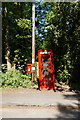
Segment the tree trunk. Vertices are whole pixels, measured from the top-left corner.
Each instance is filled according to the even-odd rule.
[[[7,11],[6,2],[5,4],[5,16],[6,28],[5,41],[6,39],[6,56],[5,56],[7,63],[7,70],[10,70],[11,68],[10,58],[10,54],[9,41],[9,35],[8,22]]]

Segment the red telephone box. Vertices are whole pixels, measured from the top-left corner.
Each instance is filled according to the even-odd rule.
[[[27,64],[27,73],[31,73],[32,71],[32,64]]]
[[[55,91],[55,81],[54,66],[54,59],[53,55],[52,50],[47,49],[43,49],[38,51],[38,55],[39,69],[39,89],[42,88],[50,89],[54,89]]]

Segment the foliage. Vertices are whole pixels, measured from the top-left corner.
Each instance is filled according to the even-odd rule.
[[[38,63],[39,62],[35,62],[35,84],[39,83],[38,82],[39,76],[39,69],[38,66],[39,68]]]
[[[80,54],[79,55],[80,49],[80,40],[79,25],[80,21],[79,16],[80,8],[80,4],[79,2],[71,3],[65,3],[61,2],[63,3],[46,3],[46,4],[49,8],[48,12],[47,10],[45,25],[46,23],[46,27],[45,28],[47,31],[46,37],[44,41],[43,42],[43,46],[44,48],[48,48],[53,50],[54,57],[55,71],[55,76],[57,80],[58,78],[58,82],[63,82],[67,83],[72,81],[72,82],[76,81],[76,78],[71,76],[76,76],[77,73],[75,69],[75,65],[77,70],[78,68],[80,72],[80,58],[79,60]],[[79,80],[79,77],[77,77],[78,81]],[[75,75],[72,74],[76,73],[75,74]],[[80,82],[76,83],[78,84]]]
[[[54,57],[55,74],[56,80],[57,82],[61,83],[72,84],[72,83],[80,85],[78,84],[80,81],[79,77],[80,67],[80,25],[79,27],[80,21],[79,15],[80,11],[80,2],[71,2],[73,3],[67,2],[60,2],[56,3],[52,2],[37,2],[36,5],[36,12],[35,16],[36,20],[35,21],[36,25],[35,34],[36,32],[35,41],[35,57],[37,62],[38,60],[38,50],[40,49],[47,48],[52,49]],[[6,4],[8,11],[8,19],[9,37],[10,41],[9,45],[10,49],[10,60],[13,67],[15,63],[16,69],[17,69],[25,75],[25,71],[27,63],[31,63],[32,53],[32,44],[32,23],[31,25],[32,17],[32,3],[26,2],[28,3],[18,2],[14,2],[12,3],[6,3]],[[3,60],[2,58],[3,64],[6,64],[5,56],[6,48],[5,34],[6,22],[4,11],[5,5],[4,1],[2,4],[2,22],[3,20],[2,27],[2,35],[3,41],[2,39],[3,45],[2,43]],[[7,72],[2,75],[7,79]],[[36,82],[37,84],[37,80],[36,78]]]
[[[68,80],[69,80],[71,75],[69,74],[68,70],[63,70],[62,72],[59,68],[58,72],[58,76],[56,77],[58,77],[58,81],[65,83],[64,82],[67,84],[68,84],[67,81]]]
[[[26,63],[31,61],[31,45],[32,33],[31,29],[32,30],[31,20],[32,10],[31,12],[32,8],[32,3],[25,3],[21,2],[20,4],[20,2],[16,3],[17,2],[9,3],[10,2],[6,3],[7,9],[8,9],[8,13],[7,17],[8,21],[9,37],[10,42],[9,40],[10,56],[10,60],[12,61],[10,61],[12,65],[13,68],[15,62],[15,65],[16,69],[20,70],[21,67],[22,69],[22,72],[24,73],[26,67]],[[6,43],[5,45],[6,41],[4,33],[5,34],[6,23],[5,25],[6,22],[4,21],[6,21],[4,12],[5,10],[5,3],[6,2],[2,3],[2,17],[3,25],[2,23],[3,32],[2,30],[3,40],[3,44],[1,45],[3,45],[2,49],[3,55],[2,57],[4,65],[6,62],[5,56],[6,52]],[[22,67],[24,65],[23,69]],[[29,55],[28,53],[29,51]]]
[[[1,87],[11,87],[15,88],[18,87],[22,87],[26,88],[31,86],[31,82],[28,78],[28,76],[24,75],[17,70],[14,70],[12,69],[6,72],[7,73],[2,73],[1,77],[2,79],[2,83],[0,80]]]

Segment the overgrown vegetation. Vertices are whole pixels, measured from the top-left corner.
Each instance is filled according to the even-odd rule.
[[[15,88],[22,87],[25,88],[33,86],[32,85],[30,78],[28,76],[24,75],[23,74],[19,72],[19,70],[10,69],[12,70],[8,70],[7,72],[1,74],[1,77],[0,86],[4,88],[4,87],[8,87]]]
[[[55,75],[56,81],[61,84],[65,83],[76,89],[80,89],[80,76],[79,78],[80,70],[80,20],[80,2],[71,2],[73,3],[67,2],[56,3],[50,2],[52,3],[48,2],[41,3],[43,2],[37,2],[36,5],[36,22],[36,27],[35,46],[36,49],[35,52],[36,53],[35,57],[37,62],[38,62],[38,50],[41,49],[45,48],[52,49],[54,57]],[[4,72],[6,71],[3,70],[2,76],[4,80],[3,85],[4,86],[8,85],[9,86],[11,85],[10,84],[15,87],[19,86],[28,87],[27,86],[28,78],[25,76],[27,64],[32,62],[32,44],[32,26],[31,22],[32,18],[32,3],[27,2],[27,3],[19,2],[7,3],[3,2],[2,5],[2,43],[2,51],[3,55],[2,58],[2,62],[3,64],[7,64],[7,69],[11,68],[12,69],[13,67],[14,71],[12,73],[13,77],[11,77],[11,75],[9,71]],[[24,80],[25,82],[25,86],[24,85]],[[18,74],[17,70],[19,70]],[[36,78],[36,82],[37,84],[37,80]]]

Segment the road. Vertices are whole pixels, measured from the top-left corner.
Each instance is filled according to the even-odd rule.
[[[24,89],[20,88],[22,89],[13,89],[5,91],[3,89],[2,94],[2,118],[46,118],[46,120],[49,118],[75,118],[79,119],[80,114],[79,109],[79,97],[77,93],[71,92],[55,92],[52,90],[45,90],[39,91],[35,89]],[[1,108],[0,110],[1,112]]]

